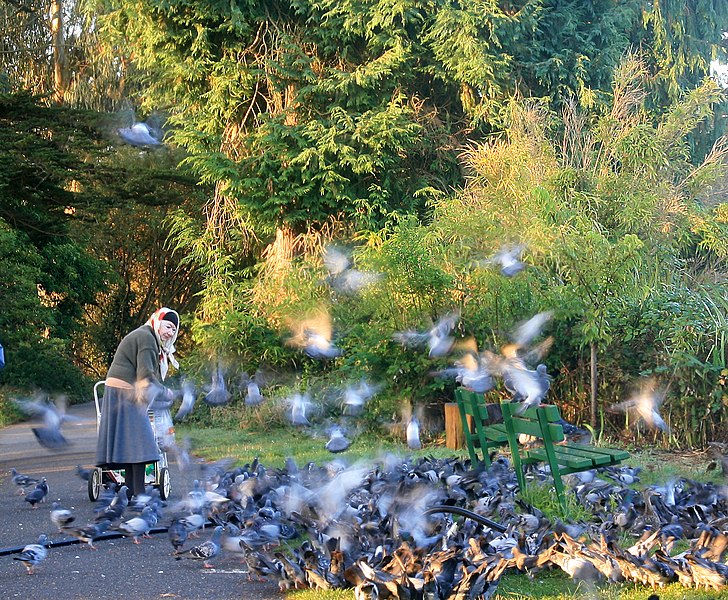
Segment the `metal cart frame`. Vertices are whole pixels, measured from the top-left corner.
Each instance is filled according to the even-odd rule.
[[[154,411],[148,410],[149,418],[155,434],[155,438],[159,452],[159,460],[155,463],[146,465],[145,485],[151,485],[159,490],[161,499],[166,501],[171,491],[171,483],[166,452],[162,450],[160,443],[160,436],[156,421],[161,421],[161,417],[155,417]],[[118,486],[124,485],[125,479],[123,470],[96,468],[92,470],[88,480],[88,496],[91,501],[95,501],[99,498],[102,486],[107,488],[112,483]],[[101,409],[99,389],[106,383],[102,380],[94,384],[93,393],[97,419],[97,435],[100,426],[101,416]]]

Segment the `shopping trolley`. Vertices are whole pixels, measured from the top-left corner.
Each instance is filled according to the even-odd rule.
[[[145,480],[145,485],[151,485],[159,490],[161,499],[165,500],[170,496],[171,484],[167,458],[165,448],[173,441],[174,431],[172,419],[169,410],[148,410],[148,415],[154,431],[159,453],[159,461],[146,465]],[[110,484],[114,484],[118,487],[125,483],[125,469],[104,469],[97,467],[91,471],[88,481],[88,496],[91,501],[95,501],[99,498],[102,486],[108,488]],[[94,386],[93,391],[97,420],[97,434],[100,426],[101,416],[100,394],[99,389],[106,383],[102,380],[97,382]]]

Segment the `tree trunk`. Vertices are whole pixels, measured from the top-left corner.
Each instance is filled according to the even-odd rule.
[[[590,424],[596,431],[597,423],[597,389],[598,385],[597,374],[597,346],[595,342],[590,343],[590,378],[591,382],[590,407]]]
[[[53,54],[54,80],[54,100],[58,103],[62,102],[64,97],[66,84],[65,77],[65,41],[63,21],[63,9],[62,0],[51,0],[50,7],[50,25],[52,38]]]

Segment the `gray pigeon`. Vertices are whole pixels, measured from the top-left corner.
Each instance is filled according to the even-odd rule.
[[[214,371],[212,377],[212,384],[210,390],[204,395],[204,401],[211,406],[223,406],[227,404],[231,397],[231,393],[227,389],[222,368],[218,365]]]
[[[631,413],[646,423],[649,428],[654,429],[658,429],[668,434],[670,429],[659,412],[659,409],[664,400],[664,391],[659,391],[654,388],[653,382],[650,381],[642,385],[642,390],[632,398],[626,401],[616,404],[611,407],[612,411]]]
[[[383,387],[380,385],[375,385],[371,384],[364,379],[362,379],[357,386],[349,385],[344,392],[344,414],[351,416],[358,416],[362,413],[363,408],[370,398],[374,396]]]
[[[342,355],[342,350],[335,346],[329,338],[318,332],[310,329],[304,329],[304,351],[309,357],[317,359],[332,359]]]
[[[351,441],[344,436],[344,433],[340,427],[334,427],[331,432],[329,441],[326,444],[326,449],[332,453],[338,453],[346,451],[351,446]]]
[[[63,527],[71,523],[76,519],[72,512],[68,509],[63,508],[60,502],[54,501],[52,504],[52,508],[50,514],[51,521],[57,526],[59,532],[61,532]]]
[[[531,370],[518,366],[508,367],[504,373],[504,383],[507,389],[513,393],[514,401],[522,402],[514,414],[520,415],[528,408],[534,406],[538,406],[544,399],[550,387],[550,377],[547,372],[545,365],[539,364],[535,370]]]
[[[53,402],[48,399],[37,398],[33,400],[14,399],[14,403],[23,413],[41,418],[44,426],[31,428],[38,442],[44,447],[51,449],[58,449],[66,446],[70,443],[62,434],[60,428],[62,423],[68,421],[75,421],[79,419],[65,415],[66,405],[65,397],[61,396]]]
[[[256,378],[257,372],[252,378],[245,372],[241,378],[241,383],[245,389],[244,402],[246,406],[252,407],[260,405],[264,400],[260,390],[260,386]]]
[[[141,516],[132,518],[123,522],[118,526],[118,530],[126,536],[132,538],[134,544],[141,544],[139,537],[149,537],[149,532],[156,523],[156,516],[153,510],[150,506],[145,506],[142,512]]]
[[[188,558],[196,560],[202,560],[204,569],[214,567],[208,562],[213,558],[217,556],[220,552],[220,544],[223,531],[223,525],[216,526],[211,539],[189,549],[180,552],[175,555],[175,560],[180,560],[183,558]]]
[[[25,489],[36,485],[39,483],[39,480],[22,473],[18,472],[15,468],[11,468],[10,472],[11,474],[13,483],[19,487],[19,494],[24,495],[25,493]]]
[[[395,333],[392,338],[405,346],[421,346],[426,344],[429,348],[429,354],[430,358],[437,358],[442,357],[448,354],[452,348],[455,340],[450,334],[456,325],[459,317],[456,313],[451,313],[439,319],[427,332],[408,331]]]
[[[108,519],[95,523],[90,523],[83,527],[75,527],[67,526],[63,528],[63,532],[67,533],[81,542],[87,544],[91,549],[96,550],[93,541],[103,534],[108,528],[111,523]]]
[[[508,277],[513,277],[524,269],[525,265],[521,260],[522,253],[525,249],[525,245],[506,246],[500,248],[494,256],[485,262],[494,263],[500,266],[500,271],[503,276]]]
[[[183,547],[188,537],[188,530],[184,523],[179,519],[173,519],[168,529],[168,536],[174,549],[174,554],[179,553]]]
[[[197,399],[197,393],[193,382],[186,378],[182,383],[182,402],[174,418],[175,421],[183,420],[193,409]]]
[[[21,561],[25,566],[28,574],[33,574],[35,566],[46,558],[48,551],[47,547],[49,542],[47,535],[43,534],[39,536],[38,543],[25,546],[18,556],[12,558],[15,560]]]
[[[44,501],[48,493],[49,489],[45,478],[44,476],[36,486],[30,493],[26,494],[24,500],[29,503],[35,509],[39,503]]]
[[[377,273],[362,271],[353,268],[350,260],[344,252],[333,246],[328,246],[323,253],[323,262],[329,272],[327,281],[331,287],[344,294],[354,294],[362,291],[368,287],[381,280],[382,275]]]
[[[295,393],[288,401],[291,409],[291,422],[295,425],[304,426],[311,425],[307,417],[307,413],[311,405],[310,397],[306,394]]]

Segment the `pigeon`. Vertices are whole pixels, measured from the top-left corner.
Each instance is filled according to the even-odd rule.
[[[670,429],[660,414],[659,409],[664,400],[664,391],[655,390],[653,382],[648,382],[642,385],[642,390],[632,398],[626,401],[612,405],[611,411],[616,412],[623,412],[635,415],[640,419],[644,421],[649,428],[654,429],[658,429],[666,433],[670,433]]]
[[[409,448],[414,450],[423,448],[420,438],[420,426],[419,421],[416,416],[412,416],[409,421],[406,428],[406,432],[407,444]]]
[[[139,537],[149,537],[149,532],[156,523],[157,519],[152,508],[146,505],[142,511],[141,516],[132,518],[123,522],[118,526],[118,530],[126,536],[133,538],[133,544],[141,544]]]
[[[103,534],[107,530],[111,523],[107,518],[97,523],[90,523],[82,527],[75,527],[67,526],[63,528],[62,532],[67,533],[81,542],[87,544],[93,551],[97,548],[93,545],[93,541]]]
[[[525,245],[521,245],[509,246],[505,245],[498,250],[495,255],[486,261],[488,263],[500,265],[500,271],[503,276],[510,278],[521,272],[525,268],[525,264],[521,260],[522,253],[525,249]]]
[[[26,414],[42,418],[43,426],[31,428],[38,442],[44,447],[51,449],[58,449],[66,446],[70,443],[62,434],[60,428],[62,423],[68,421],[77,421],[78,419],[65,414],[66,404],[65,397],[60,396],[53,402],[47,399],[37,398],[33,400],[14,399],[13,401],[18,408]]]
[[[310,398],[307,394],[303,395],[299,393],[296,393],[288,399],[291,409],[291,422],[295,425],[306,426],[310,424],[306,414],[311,406]]]
[[[138,122],[129,127],[118,128],[117,132],[123,141],[128,144],[137,147],[154,147],[162,145],[161,137],[161,133],[146,123],[142,122]]]
[[[301,320],[289,320],[288,326],[291,331],[291,336],[286,342],[287,344],[302,349],[310,358],[325,360],[336,358],[342,354],[342,350],[335,346],[332,341],[333,333],[331,318],[327,311],[320,309],[315,314]]]
[[[334,427],[331,432],[329,441],[326,444],[325,449],[332,453],[338,453],[346,451],[351,446],[351,441],[345,437],[342,429],[338,427]]]
[[[180,552],[186,542],[188,535],[188,530],[184,523],[179,519],[173,519],[168,529],[168,536],[174,549],[173,553],[176,554]]]
[[[35,509],[39,503],[44,501],[48,493],[49,489],[45,477],[42,477],[40,482],[36,486],[30,493],[26,494],[24,500],[29,503]]]
[[[81,465],[77,465],[76,469],[76,473],[82,481],[87,481],[89,480],[94,469],[86,468],[82,467]]]
[[[37,485],[39,482],[39,480],[22,473],[18,472],[15,468],[11,468],[10,472],[12,477],[13,483],[19,486],[19,494],[24,495],[26,488]]]
[[[185,379],[182,384],[182,402],[174,418],[175,421],[183,420],[193,409],[197,399],[197,395],[194,383],[187,379]]]
[[[544,399],[550,387],[550,377],[547,372],[545,364],[537,365],[536,371],[517,367],[507,368],[504,374],[504,384],[508,390],[512,393],[515,401],[520,401],[521,405],[517,409],[514,414],[519,415],[523,413],[528,408],[534,406],[538,406]]]
[[[372,397],[383,387],[380,385],[373,385],[362,379],[356,387],[351,385],[346,388],[344,392],[344,406],[343,413],[350,416],[357,416],[361,415],[364,406],[368,401]]]
[[[527,347],[534,339],[540,335],[545,325],[553,316],[553,311],[546,311],[537,314],[529,319],[523,322],[518,326],[513,334],[513,341],[520,347]]]
[[[39,537],[37,544],[30,544],[25,546],[18,556],[12,558],[15,560],[21,561],[25,566],[28,574],[33,574],[35,566],[46,558],[48,551],[47,547],[49,543],[48,536],[42,533]]]
[[[73,522],[76,519],[71,510],[63,508],[60,502],[54,500],[50,514],[51,521],[58,527],[59,534],[61,532],[63,527]]]
[[[210,390],[204,395],[204,401],[211,406],[223,406],[227,404],[231,397],[231,393],[227,389],[222,368],[218,365],[214,371],[212,377],[212,384]]]
[[[354,294],[362,291],[382,279],[382,275],[376,273],[357,270],[353,268],[350,260],[344,252],[333,246],[327,246],[323,254],[323,262],[329,273],[327,281],[332,288],[344,294]]]
[[[252,378],[246,373],[244,373],[241,382],[245,389],[244,402],[246,406],[252,407],[260,405],[264,400],[260,390],[260,386],[256,378],[257,372]]]
[[[451,313],[439,319],[427,332],[408,331],[395,333],[393,339],[406,346],[420,346],[426,344],[429,348],[429,358],[438,358],[447,355],[453,347],[455,340],[450,334],[456,325],[459,317],[456,313]]]
[[[203,560],[203,568],[214,568],[208,561],[220,554],[220,544],[223,530],[223,526],[219,525],[215,528],[211,539],[189,549],[179,552],[175,556],[176,561],[184,558],[188,558],[198,560]]]

